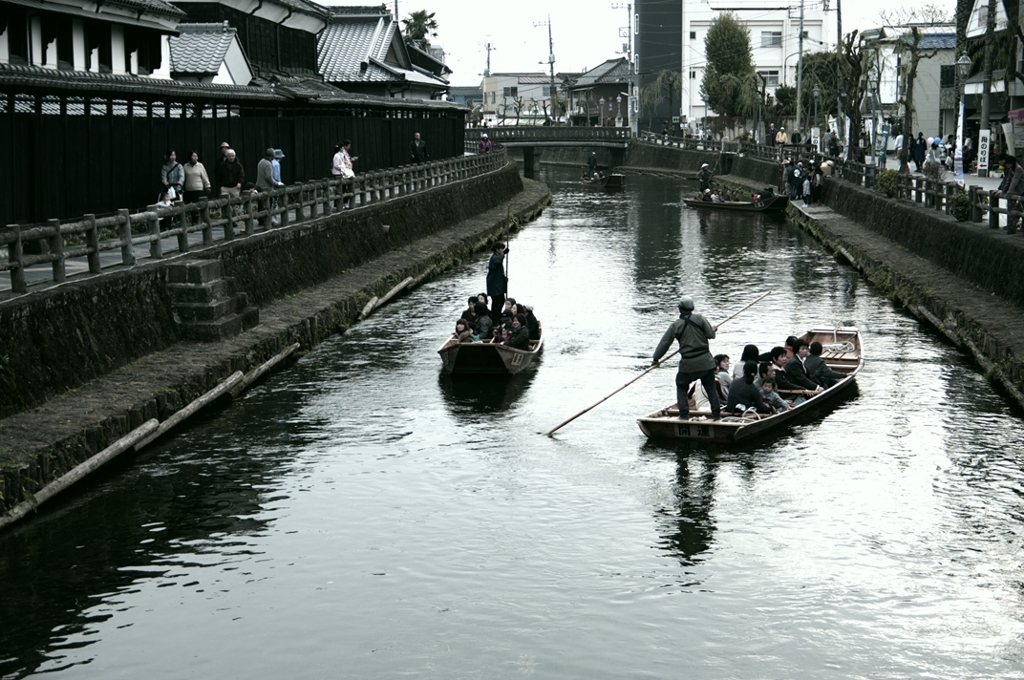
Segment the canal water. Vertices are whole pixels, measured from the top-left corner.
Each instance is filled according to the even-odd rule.
[[[630,176],[622,195],[585,192],[571,170],[548,169],[555,203],[510,242],[510,293],[536,308],[547,337],[537,369],[507,381],[453,381],[442,373],[437,350],[470,295],[484,289],[486,256],[403,297],[272,377],[234,404],[101,475],[27,524],[0,538],[0,678],[385,678],[1020,678],[1024,672],[1024,426],[971,361],[878,294],[850,266],[836,261],[793,225],[749,215],[700,214],[681,205],[694,189],[675,180]],[[722,327],[711,348],[737,358],[746,342],[766,349],[812,326],[854,323],[863,330],[867,358],[857,392],[815,418],[740,449],[647,442],[634,420],[674,401],[673,367],[663,367],[549,438],[538,435],[619,386],[644,369],[683,292],[714,322],[769,289],[773,295]]]

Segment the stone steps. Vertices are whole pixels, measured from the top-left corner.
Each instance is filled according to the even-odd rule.
[[[259,309],[249,305],[247,293],[235,292],[233,280],[223,277],[220,260],[191,260],[171,265],[168,270],[168,286],[173,304],[174,318],[183,339],[207,342],[217,341],[232,337],[259,324]]]

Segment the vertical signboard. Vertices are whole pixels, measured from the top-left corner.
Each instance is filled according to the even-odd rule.
[[[990,144],[990,130],[984,129],[979,131],[979,139],[977,165],[979,176],[986,176],[989,168]]]

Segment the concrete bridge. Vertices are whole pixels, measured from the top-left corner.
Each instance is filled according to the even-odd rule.
[[[523,172],[526,177],[534,177],[536,162],[535,148],[554,147],[598,147],[612,149],[613,165],[620,165],[624,154],[631,141],[630,129],[625,127],[514,126],[488,128],[470,128],[466,130],[466,141],[478,142],[482,134],[487,133],[491,141],[512,148],[521,148],[523,155]]]

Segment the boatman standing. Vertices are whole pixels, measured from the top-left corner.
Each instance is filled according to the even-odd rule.
[[[494,323],[498,323],[504,305],[507,292],[507,279],[504,262],[507,251],[506,244],[499,242],[494,244],[488,266],[486,281],[487,295],[491,297],[492,301],[491,316]]]
[[[699,379],[709,399],[713,419],[719,420],[721,416],[721,406],[714,378],[715,362],[709,347],[709,340],[715,338],[715,330],[705,317],[694,312],[695,305],[691,297],[683,295],[678,304],[680,315],[668,328],[654,352],[652,366],[660,366],[660,361],[675,339],[679,344],[680,361],[676,379],[676,389],[680,420],[687,420],[689,416],[688,396],[689,384]]]
[[[698,173],[698,179],[700,182],[700,188],[702,192],[707,189],[710,189],[711,185],[711,172],[707,163],[703,163]]]

